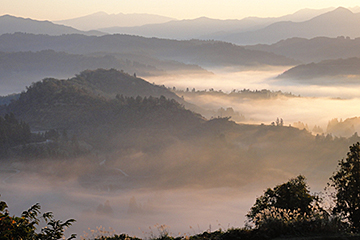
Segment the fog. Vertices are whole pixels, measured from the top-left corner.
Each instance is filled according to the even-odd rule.
[[[11,214],[17,215],[37,202],[41,204],[41,212],[53,211],[56,219],[66,220],[73,217],[77,222],[67,230],[67,234],[77,233],[79,237],[92,235],[91,231],[100,228],[109,232],[124,233],[134,236],[147,238],[160,235],[159,226],[165,225],[166,230],[173,236],[192,235],[209,230],[213,231],[220,228],[225,230],[232,227],[244,227],[245,215],[254,202],[256,197],[260,196],[267,187],[272,187],[271,184],[279,184],[283,182],[272,179],[268,182],[250,183],[246,186],[234,188],[230,187],[216,188],[183,188],[172,190],[137,189],[133,190],[103,191],[90,190],[82,188],[74,179],[63,180],[41,177],[34,173],[30,174],[21,171],[16,173],[9,173],[1,172],[0,176],[1,184],[0,191],[2,195],[1,200],[9,203],[9,210]],[[111,211],[102,211],[98,206],[107,204],[111,207]],[[135,205],[131,203],[135,199]]]
[[[166,230],[170,232],[172,236],[185,235],[191,235],[208,230],[214,230],[220,228],[225,229],[243,226],[245,218],[244,216],[254,200],[254,196],[260,193],[249,187],[237,188],[193,189],[161,190],[143,189],[111,191],[98,191],[83,189],[74,179],[64,180],[57,180],[41,177],[35,173],[31,174],[21,171],[17,173],[7,173],[3,170],[0,174],[1,185],[0,189],[1,195],[1,200],[8,203],[11,214],[17,215],[37,202],[41,204],[42,212],[51,211],[55,214],[55,218],[63,220],[74,218],[77,222],[66,232],[85,236],[85,232],[89,233],[101,226],[112,233],[111,227],[116,233],[126,233],[132,236],[147,237],[160,234],[157,228],[161,225],[166,225]],[[107,212],[99,209],[100,204],[106,205],[107,200],[112,210]],[[135,206],[131,203],[132,199],[136,201]]]
[[[267,89],[274,91],[290,92],[296,95],[300,95],[306,97],[318,97],[341,98],[348,98],[359,97],[358,91],[355,87],[360,85],[360,84],[340,84],[342,79],[339,79],[339,82],[330,86],[313,84],[309,81],[304,81],[303,83],[289,80],[279,80],[274,78],[292,67],[271,67],[269,66],[251,70],[247,69],[235,68],[207,69],[214,74],[210,75],[192,75],[186,74],[146,77],[146,80],[170,87],[174,86],[180,89],[193,88],[197,90],[201,90],[213,88],[215,90],[221,90],[225,92],[229,92],[235,89],[240,90],[245,88],[246,89],[256,90]]]
[[[183,96],[185,100],[207,109],[216,110],[221,107],[226,108],[231,107],[236,111],[245,116],[244,123],[269,124],[279,118],[283,118],[285,126],[299,121],[307,124],[312,127],[316,125],[326,130],[328,122],[333,118],[344,119],[360,115],[360,111],[357,106],[360,104],[359,94],[360,84],[337,84],[332,86],[309,84],[309,82],[300,83],[288,80],[278,80],[274,78],[286,70],[284,67],[271,67],[258,70],[235,71],[237,69],[229,69],[226,71],[219,69],[210,69],[214,74],[210,76],[193,75],[193,76],[179,75],[168,77],[156,77],[148,78],[150,82],[154,82],[158,84],[163,84],[168,87],[175,87],[181,90],[189,89],[191,91],[194,87],[196,91],[213,89],[217,91],[221,90],[225,93],[229,93],[234,90],[248,89],[252,91],[266,89],[273,91],[281,91],[284,93],[289,93],[302,98],[295,98],[281,97],[270,99],[256,99],[242,98],[235,99],[231,97],[221,96],[210,94],[193,95],[187,94]]]

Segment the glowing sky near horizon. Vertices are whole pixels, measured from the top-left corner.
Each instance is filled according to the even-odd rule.
[[[8,14],[16,16],[42,20],[61,20],[83,16],[101,11],[111,14],[123,13],[127,14],[132,13],[145,13],[154,14],[171,17],[178,19],[190,19],[203,16],[220,19],[239,19],[250,16],[265,17],[276,17],[293,13],[303,8],[318,9],[332,7],[353,7],[360,5],[358,1],[354,0],[274,0],[254,0],[250,1],[246,0],[0,0],[0,15]]]

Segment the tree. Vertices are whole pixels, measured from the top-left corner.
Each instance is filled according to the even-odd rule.
[[[331,183],[329,185],[335,188],[335,206],[332,211],[336,214],[339,214],[347,220],[348,220],[352,227],[356,231],[360,231],[360,143],[358,142],[350,146],[350,150],[347,154],[347,158],[345,159],[339,160],[338,166],[338,170],[330,177]]]
[[[287,210],[296,210],[302,213],[310,213],[312,204],[318,205],[319,200],[317,196],[311,195],[305,180],[305,176],[300,175],[295,178],[291,179],[287,182],[283,184],[277,185],[274,189],[268,188],[263,195],[256,199],[255,204],[251,207],[250,212],[246,215],[249,220],[253,221],[256,215],[267,208],[269,210],[275,207],[276,208]]]

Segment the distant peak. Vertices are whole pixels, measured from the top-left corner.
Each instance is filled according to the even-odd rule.
[[[203,16],[201,17],[200,17],[193,19],[183,19],[186,21],[190,20],[191,21],[207,21],[214,20],[214,19]]]
[[[97,16],[102,16],[109,15],[107,13],[103,11],[98,11],[100,12],[96,12],[90,15]]]
[[[331,12],[341,12],[352,13],[352,11],[344,7],[339,7],[334,10]]]
[[[200,17],[196,19],[210,19],[210,18],[203,16]]]

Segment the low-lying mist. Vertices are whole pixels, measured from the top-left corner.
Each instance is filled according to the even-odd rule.
[[[100,227],[104,230],[117,233],[125,233],[132,236],[147,237],[160,235],[158,227],[165,225],[167,230],[172,236],[193,235],[207,230],[226,229],[233,227],[244,227],[245,215],[254,202],[256,197],[260,196],[267,187],[272,187],[288,179],[280,174],[278,178],[268,178],[267,181],[249,182],[243,186],[235,187],[218,187],[214,188],[192,187],[184,187],[172,189],[150,188],[129,189],[111,191],[104,189],[87,189],[81,186],[75,178],[60,179],[55,177],[41,175],[38,173],[16,170],[9,168],[0,173],[1,187],[0,186],[1,200],[8,203],[10,213],[19,216],[21,212],[37,202],[41,204],[42,212],[52,211],[57,219],[65,220],[73,217],[77,221],[66,233],[76,233],[80,236],[85,236]]]
[[[303,84],[293,82],[273,79],[287,69],[279,68],[266,68],[258,70],[250,70],[237,72],[220,70],[216,69],[211,70],[214,74],[210,76],[195,75],[190,77],[184,75],[169,77],[155,77],[149,78],[149,81],[164,85],[171,88],[175,87],[178,90],[186,91],[183,94],[177,93],[187,101],[209,110],[217,111],[220,107],[225,108],[231,107],[246,118],[240,122],[258,124],[262,123],[269,124],[279,118],[284,119],[284,125],[292,125],[297,122],[301,122],[309,125],[310,131],[315,125],[320,126],[325,132],[329,121],[335,118],[344,119],[360,115],[360,110],[356,107],[360,105],[359,92],[360,85],[338,84],[331,86],[318,85],[307,82]],[[238,98],[217,94],[212,94],[211,91],[221,91],[228,94],[235,90],[242,90],[248,89],[252,91],[266,89],[276,92],[291,93],[294,97],[280,97],[266,99]],[[202,91],[206,90],[209,94],[190,94],[193,90],[198,91]],[[216,114],[209,114],[205,117],[217,117]],[[188,89],[189,93],[185,93]]]
[[[37,202],[41,204],[42,212],[52,211],[57,219],[65,220],[73,217],[77,221],[66,233],[77,233],[80,237],[85,232],[89,233],[101,226],[109,232],[111,227],[117,234],[122,233],[140,237],[149,237],[160,234],[156,226],[165,225],[171,236],[190,235],[208,230],[214,230],[220,228],[224,229],[243,226],[245,218],[244,216],[252,204],[256,195],[251,188],[243,189],[226,188],[208,189],[190,189],[160,190],[142,189],[111,192],[103,191],[92,191],[81,188],[75,181],[50,182],[45,179],[35,175],[24,175],[20,173],[13,179],[4,181],[3,174],[1,177],[2,181],[1,188],[1,199],[9,204],[10,214],[20,215],[22,211]]]

